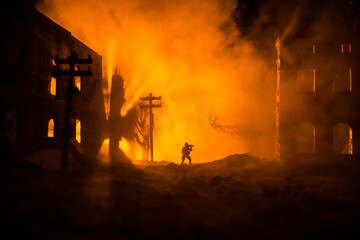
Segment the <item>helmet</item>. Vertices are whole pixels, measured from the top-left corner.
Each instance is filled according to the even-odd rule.
[[[186,146],[190,145],[186,142],[185,145]]]

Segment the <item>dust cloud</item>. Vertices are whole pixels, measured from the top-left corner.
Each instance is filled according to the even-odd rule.
[[[39,2],[36,8],[57,23],[68,30],[77,38],[103,56],[104,100],[106,108],[109,108],[110,80],[115,68],[119,70],[124,79],[126,103],[120,111],[123,116],[136,104],[141,96],[145,96],[149,93],[162,97],[162,108],[154,110],[155,118],[154,141],[154,160],[162,160],[180,162],[181,156],[181,148],[186,141],[196,146],[191,154],[194,163],[216,160],[234,153],[249,153],[263,157],[274,158],[275,112],[275,94],[276,76],[275,55],[265,58],[260,46],[245,38],[236,21],[235,14],[245,7],[232,0],[225,1],[215,0],[167,1],[163,0],[149,1],[144,0],[130,1],[100,1],[47,0]],[[215,113],[219,124],[234,126],[244,134],[241,138],[216,131],[209,123],[210,108]],[[275,39],[266,39],[274,47]]]

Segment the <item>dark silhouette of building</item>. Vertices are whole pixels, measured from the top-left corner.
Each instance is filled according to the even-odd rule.
[[[26,155],[44,149],[61,149],[62,142],[67,80],[66,77],[52,77],[52,71],[55,67],[54,57],[67,58],[73,50],[81,57],[91,56],[93,60],[91,67],[93,73],[91,77],[78,77],[74,79],[74,85],[79,88],[80,92],[73,96],[71,124],[74,138],[70,148],[71,153],[76,157],[85,157],[96,156],[101,144],[101,130],[105,121],[105,114],[102,93],[102,57],[97,53],[71,35],[71,33],[52,21],[32,7],[23,3],[8,3],[1,9],[0,56],[0,120],[1,148],[2,152],[13,156],[20,155]]]
[[[281,95],[280,106],[280,152],[281,160],[288,163],[308,163],[312,165],[321,164],[349,164],[357,161],[360,153],[360,109],[358,105],[360,101],[360,56],[359,9],[352,5],[345,9],[345,3],[338,6],[337,11],[329,11],[329,18],[335,19],[328,24],[316,23],[319,31],[324,31],[324,34],[310,31],[312,22],[306,27],[306,19],[298,25],[281,45],[281,82],[280,91]]]

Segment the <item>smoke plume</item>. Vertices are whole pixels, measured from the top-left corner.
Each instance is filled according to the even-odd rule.
[[[60,0],[46,0],[38,4],[37,8],[47,16],[68,30],[77,38],[103,56],[103,74],[105,82],[110,79],[116,67],[125,80],[125,95],[126,103],[121,111],[123,116],[142,97],[151,92],[154,96],[162,96],[163,107],[155,111],[154,148],[155,160],[180,161],[182,145],[187,142],[195,145],[192,155],[194,162],[205,162],[218,159],[234,153],[242,153],[249,152],[259,156],[272,158],[274,154],[275,102],[275,54],[272,62],[261,53],[261,49],[243,36],[235,16],[246,13],[248,4],[239,4],[233,0],[195,0],[175,1],[157,0],[153,1],[141,0],[134,1]],[[209,122],[210,108],[217,113],[217,123],[227,126],[233,126],[248,134],[243,138],[215,130]],[[267,39],[273,47],[276,38]],[[104,93],[108,94],[110,89],[104,89]],[[111,87],[111,83],[104,86]]]

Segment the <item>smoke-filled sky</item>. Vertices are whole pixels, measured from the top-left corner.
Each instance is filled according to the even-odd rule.
[[[47,16],[69,31],[80,40],[103,56],[103,79],[109,79],[116,67],[125,80],[125,104],[123,114],[137,102],[140,96],[145,96],[151,93],[156,96],[162,96],[164,106],[159,110],[155,110],[154,150],[155,160],[180,161],[182,145],[187,142],[195,145],[192,155],[194,162],[205,162],[218,159],[234,153],[249,152],[256,155],[272,158],[274,154],[276,65],[275,42],[277,36],[281,33],[284,40],[299,23],[300,18],[309,5],[267,1],[258,1],[210,0],[152,0],[117,1],[105,0],[45,0],[37,3],[37,8]],[[238,136],[216,132],[208,123],[210,108],[218,119],[218,124],[236,126]],[[247,28],[238,28],[242,24]],[[320,8],[317,3],[316,12]]]

